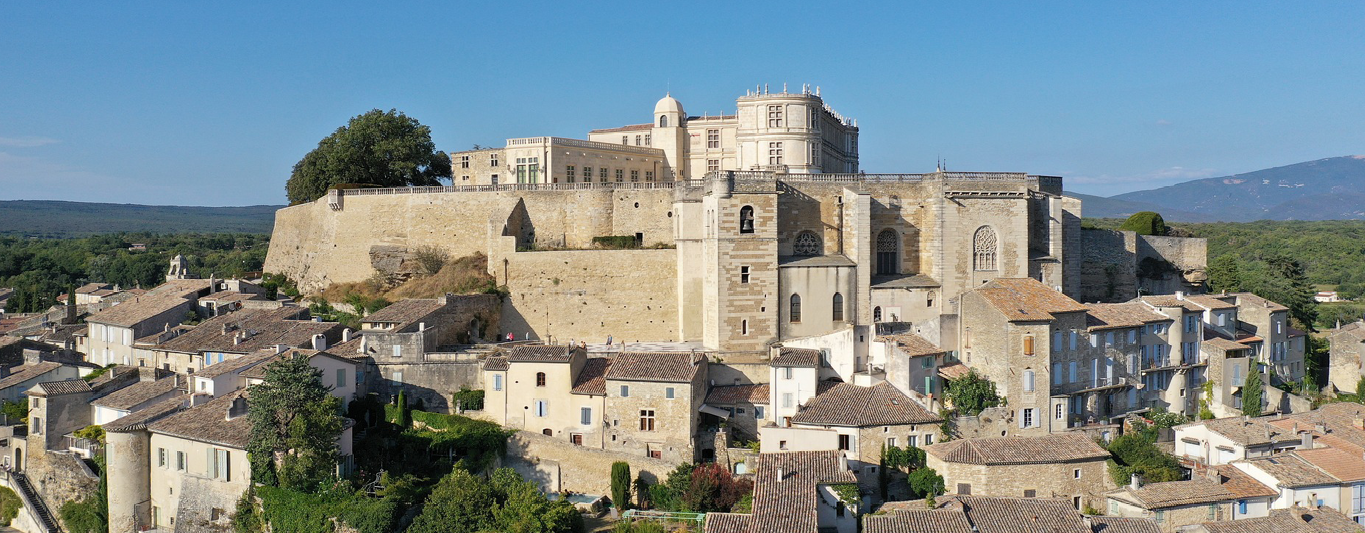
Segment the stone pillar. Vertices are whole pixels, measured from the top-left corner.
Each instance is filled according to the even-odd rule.
[[[110,531],[138,531],[137,525],[150,523],[149,509],[150,489],[150,435],[145,429],[126,432],[106,432],[106,448],[108,495],[108,522]]]

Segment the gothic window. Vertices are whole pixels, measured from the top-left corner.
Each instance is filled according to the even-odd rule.
[[[794,254],[800,256],[810,256],[821,255],[822,249],[821,238],[811,231],[802,231],[796,237],[794,241]]]
[[[881,275],[898,274],[900,269],[899,250],[899,236],[895,230],[889,229],[885,229],[878,234],[877,241],[877,274]]]
[[[844,299],[840,293],[835,293],[832,300],[833,320],[836,321],[844,321]]]
[[[660,116],[659,121],[659,126],[660,128],[664,128],[668,127],[668,123],[667,116]]]
[[[975,232],[974,243],[974,270],[981,271],[992,271],[997,270],[997,239],[995,231],[988,226],[983,226]]]
[[[740,233],[754,233],[754,218],[753,207],[745,205],[740,209]]]
[[[789,322],[794,323],[799,323],[801,320],[801,299],[799,295],[793,294],[790,299],[789,318]]]

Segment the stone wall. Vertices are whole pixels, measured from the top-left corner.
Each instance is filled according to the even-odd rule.
[[[482,389],[482,361],[471,355],[460,360],[417,362],[402,364],[381,364],[371,365],[367,377],[367,392],[376,393],[382,398],[390,398],[398,394],[398,374],[402,374],[402,388],[406,390],[408,402],[422,401],[426,411],[451,414],[453,407],[450,403],[451,395],[463,387],[473,390]]]
[[[1085,230],[1080,232],[1080,247],[1067,253],[1080,255],[1080,293],[1072,296],[1080,302],[1122,302],[1136,297],[1140,291],[1146,294],[1171,294],[1177,291],[1200,292],[1206,279],[1207,257],[1207,243],[1206,239],[1139,235],[1129,231]]]
[[[969,485],[971,495],[1007,497],[1063,498],[1070,500],[1080,496],[1080,503],[1098,509],[1104,509],[1104,493],[1114,487],[1107,470],[1106,459],[1084,461],[1018,465],[984,465],[950,462],[946,462],[933,455],[928,455],[925,464],[944,478],[946,491],[950,493],[959,493]],[[1075,470],[1081,471],[1077,477]]]
[[[596,449],[574,445],[567,441],[520,430],[508,440],[507,449],[504,465],[510,467],[548,492],[569,491],[600,495],[610,495],[611,471],[613,462],[624,461],[630,464],[632,477],[642,477],[651,484],[657,484],[678,465],[673,462],[609,450]]]
[[[83,499],[88,496],[93,496],[98,489],[99,479],[83,461],[80,457],[70,453],[62,453],[54,452],[40,453],[31,445],[28,449],[34,451],[25,460],[25,470],[34,489],[42,498],[50,510],[55,514],[65,503]]]

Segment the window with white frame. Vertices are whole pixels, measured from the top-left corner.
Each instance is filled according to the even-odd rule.
[[[720,148],[720,129],[708,129],[706,133],[707,147],[709,149],[716,149]]]
[[[783,105],[767,105],[768,115],[768,127],[783,127]]]
[[[707,167],[707,172],[716,172],[720,170],[720,160],[716,159],[708,159],[706,163]]]
[[[534,415],[537,417],[544,417],[548,416],[548,400],[536,400],[534,404]]]
[[[1034,374],[1033,370],[1024,370],[1022,375],[1023,377],[1023,390],[1026,392],[1034,392]]]
[[[774,166],[783,165],[783,142],[768,142],[768,164]]]

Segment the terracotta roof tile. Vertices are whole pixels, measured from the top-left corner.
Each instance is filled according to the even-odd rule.
[[[587,359],[579,374],[575,377],[573,386],[570,392],[574,394],[596,395],[605,396],[606,392],[605,377],[613,362],[612,358],[595,357]]]
[[[958,509],[916,509],[914,510],[900,510],[883,515],[869,515],[863,519],[863,533],[975,533],[973,528],[965,513]]]
[[[576,352],[584,352],[581,348],[565,345],[519,345],[512,348],[507,355],[508,362],[568,362],[572,354]]]
[[[1186,298],[1186,300],[1207,309],[1213,310],[1222,309],[1232,309],[1236,308],[1235,297],[1231,296],[1195,295],[1191,295]]]
[[[883,382],[871,387],[865,387],[844,383],[836,384],[826,391],[812,398],[792,419],[793,423],[811,425],[831,425],[856,427],[929,423],[942,422],[941,418],[933,414],[888,383]]]
[[[146,429],[147,425],[171,414],[178,412],[186,407],[186,398],[177,397],[165,400],[119,418],[102,426],[107,432],[126,432]]]
[[[335,322],[317,322],[300,318],[307,316],[307,308],[289,306],[272,309],[243,309],[207,320],[192,329],[159,345],[161,349],[185,353],[214,352],[246,353],[281,344],[291,347],[310,346],[315,335],[321,334],[329,338],[338,338],[343,326]]]
[[[1248,474],[1237,468],[1230,465],[1220,465],[1212,467],[1219,473],[1222,486],[1237,499],[1265,497],[1270,497],[1278,495],[1278,491],[1257,481]]]
[[[1268,309],[1272,311],[1288,311],[1287,307],[1278,303],[1249,292],[1239,292],[1235,293],[1229,293],[1230,296],[1235,296],[1239,306],[1254,306]]]
[[[1208,430],[1215,432],[1243,446],[1251,446],[1299,439],[1298,435],[1269,423],[1270,419],[1266,417],[1247,419],[1239,417],[1224,418],[1199,421],[1181,425],[1176,428],[1194,427],[1202,425]]]
[[[92,402],[96,406],[125,411],[164,395],[172,394],[178,389],[187,391],[187,383],[181,376],[174,374],[173,375],[150,381],[141,381],[108,394]]]
[[[173,414],[149,424],[148,428],[152,433],[164,434],[206,443],[217,444],[244,450],[249,438],[251,424],[249,417],[244,414],[227,420],[227,414],[235,399],[246,396],[247,390],[243,389],[214,398],[206,403]]]
[[[934,444],[925,448],[926,452],[947,462],[984,465],[1035,464],[1106,459],[1111,455],[1083,433],[1059,433],[1034,437],[997,437],[961,439]]]
[[[1053,320],[1056,313],[1081,312],[1087,311],[1087,307],[1032,278],[998,278],[973,291],[978,294],[999,311],[1010,321],[1026,321]]]
[[[937,355],[945,353],[945,351],[924,338],[914,334],[899,334],[895,335],[885,335],[877,337],[875,341],[894,344],[897,350],[910,357]]]
[[[1338,512],[1329,508],[1311,509],[1300,507],[1271,510],[1269,516],[1243,519],[1232,521],[1206,522],[1200,525],[1206,533],[1348,533],[1365,532],[1365,528]]]
[[[818,486],[824,484],[857,483],[856,476],[850,471],[840,468],[840,450],[789,452],[760,455],[755,473],[755,484],[753,510],[750,520],[750,533],[771,532],[792,532],[813,533],[817,532]]]
[[[1300,449],[1292,453],[1330,475],[1344,482],[1352,482],[1365,481],[1365,460],[1360,455],[1348,453],[1343,450],[1332,448],[1318,448],[1314,449]]]
[[[42,396],[51,396],[91,392],[91,386],[85,381],[79,378],[39,383],[35,387],[39,390],[33,391]]]
[[[749,529],[751,515],[747,514],[727,513],[712,512],[707,514],[705,520],[704,533],[747,533]]]
[[[605,378],[611,380],[676,382],[690,382],[701,369],[705,356],[701,354],[685,353],[662,353],[626,352],[618,355],[607,372]]]
[[[1088,329],[1092,331],[1105,329],[1141,327],[1146,324],[1161,322],[1172,322],[1171,318],[1156,312],[1150,307],[1139,302],[1131,302],[1107,304],[1103,303],[1090,304],[1086,317]]]
[[[509,367],[509,363],[506,356],[490,356],[485,359],[483,370],[488,371],[506,371]]]
[[[1154,521],[1145,518],[1125,517],[1091,516],[1092,527],[1093,533],[1160,533],[1160,529]]]
[[[1317,485],[1337,484],[1339,480],[1322,471],[1294,453],[1288,453],[1269,457],[1264,457],[1235,461],[1234,464],[1249,464],[1265,472],[1275,479],[1278,486],[1294,488]]]
[[[9,375],[0,380],[0,390],[4,390],[30,380],[38,378],[61,367],[61,363],[46,361],[38,363],[18,366],[11,368]]]
[[[1141,296],[1139,300],[1154,307],[1181,307],[1187,312],[1202,312],[1203,308],[1191,302],[1173,295],[1154,295],[1150,296]]]
[[[1073,508],[1070,501],[1061,499],[960,496],[951,496],[942,507],[949,509],[962,509],[977,528],[978,533],[1091,533],[1080,513]]]
[[[779,350],[779,355],[770,361],[770,366],[777,367],[819,367],[821,359],[821,350],[801,348],[792,348],[784,347]]]
[[[1190,480],[1163,482],[1146,484],[1135,490],[1125,487],[1106,493],[1110,497],[1131,503],[1148,510],[1152,510],[1206,503],[1234,500],[1233,494],[1217,482],[1202,478],[1195,478]]]
[[[438,299],[403,299],[361,319],[361,323],[397,323],[396,329],[404,329],[440,310],[446,306]]]
[[[148,295],[127,300],[88,317],[86,322],[112,325],[122,327],[132,327],[182,306],[187,312],[193,303],[181,295],[175,294],[148,294]],[[174,323],[180,323],[184,317],[176,317],[169,319]]]
[[[743,403],[766,405],[769,401],[770,389],[769,384],[745,384],[741,385],[713,386],[706,398],[705,403],[713,405],[731,405]]]

